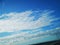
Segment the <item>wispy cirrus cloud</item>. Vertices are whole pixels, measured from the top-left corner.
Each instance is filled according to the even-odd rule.
[[[0,16],[0,32],[11,32],[20,30],[24,30],[33,29],[40,28],[46,26],[51,25],[51,22],[55,20],[52,16],[50,16],[52,12],[55,12],[53,11],[44,11],[41,13],[38,11],[30,11],[32,10],[28,11],[20,12],[21,13],[14,12],[6,14],[2,14],[2,16]],[[29,15],[33,15],[40,16],[37,20],[33,21],[35,18],[35,16],[31,16]],[[38,14],[39,14],[40,15],[38,15]]]
[[[60,27],[56,27],[57,28],[51,29],[51,30],[49,29],[50,30],[42,31],[41,27],[45,27],[51,25],[54,21],[59,20],[58,18],[55,18],[54,16],[51,16],[51,13],[53,13],[54,11],[47,11],[47,10],[41,12],[40,11],[31,11],[31,10],[30,11],[24,11],[24,12],[17,13],[17,12],[12,12],[13,13],[3,14],[0,16],[0,32],[16,32],[17,31],[17,34],[10,35],[5,37],[0,38],[0,43],[1,45],[7,45],[7,44],[10,45],[11,44],[11,45],[17,45],[27,41],[26,42],[30,40],[28,38],[31,38],[31,40],[38,39],[38,38],[41,38],[41,37],[39,37],[39,36],[37,37],[38,34],[45,34],[45,33],[50,33],[50,32],[53,32],[54,33],[56,31],[57,32],[58,29],[60,29]],[[27,32],[24,32],[23,31],[19,33],[19,31],[21,31],[21,30],[31,30],[30,32],[28,31]],[[31,38],[32,36],[37,36],[33,38]],[[36,18],[38,16],[39,18],[38,19]],[[57,24],[54,24],[54,25],[57,25]],[[34,19],[36,19],[35,21]],[[31,34],[30,32],[32,32]],[[45,37],[42,37],[45,38]],[[31,15],[33,15],[31,16]],[[38,28],[40,28],[38,29]],[[54,30],[56,30],[54,31]],[[27,38],[25,39],[25,38]],[[48,36],[47,36],[48,37]],[[27,40],[26,39],[27,39]]]
[[[58,34],[57,34],[58,32],[57,32],[57,29],[59,31],[59,34],[60,34],[60,28],[59,27],[56,27],[57,28],[51,29],[51,30],[42,31],[42,32],[40,31],[41,32],[35,33],[35,34],[30,34],[25,32],[19,33],[18,34],[12,35],[11,36],[7,36],[7,37],[0,38],[0,43],[1,45],[7,45],[8,44],[8,45],[16,45],[19,44],[20,45],[21,44],[25,45],[24,43],[28,43],[28,42],[30,43],[29,41],[32,40],[42,39],[53,36],[54,38],[59,39],[57,37]],[[33,33],[37,31],[33,31]],[[46,40],[47,41],[48,39]],[[59,36],[58,37],[59,37]],[[27,44],[26,44],[27,45]]]

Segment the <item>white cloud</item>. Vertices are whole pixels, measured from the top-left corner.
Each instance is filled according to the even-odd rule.
[[[58,33],[56,29],[54,28],[55,29],[46,30],[44,33],[44,31],[33,34],[30,34],[25,32],[24,34],[24,32],[16,34],[16,35],[7,36],[7,37],[0,38],[0,44],[3,45],[8,45],[6,44],[10,45],[14,45],[23,44],[26,42],[29,42],[30,40],[34,40],[39,38],[40,39],[49,37],[50,35],[41,36],[39,35],[42,34],[46,34],[47,33],[48,34],[56,32]],[[32,38],[33,37],[31,36],[36,36],[36,37]],[[60,29],[59,27],[55,27],[59,29]],[[37,36],[38,34],[39,36],[37,37]],[[51,35],[52,36],[53,36],[55,35]],[[28,37],[32,37],[30,38]],[[24,38],[25,37],[27,38]],[[56,37],[54,37],[54,38],[55,38]]]
[[[56,19],[54,19],[49,15],[54,11],[47,11],[43,12],[40,14],[39,10],[37,13],[37,11],[33,12],[35,11],[27,11],[23,12],[19,12],[21,13],[14,12],[6,14],[2,14],[2,16],[0,16],[0,18],[1,18],[3,19],[0,19],[0,32],[11,32],[21,30],[25,30],[28,29],[26,30],[30,29],[34,29],[43,27],[51,24],[51,22],[55,20]],[[32,16],[35,12],[36,13],[42,16],[39,17],[39,19],[34,21],[32,20],[36,17],[33,16],[29,17],[32,13]],[[3,17],[7,17],[6,18],[2,18]]]
[[[37,32],[37,33],[33,34],[31,34],[28,32],[23,32],[16,34],[11,35],[4,37],[0,38],[0,44],[3,45],[17,45],[24,42],[28,42],[29,40],[28,38],[27,40],[23,38],[26,37],[26,38],[40,34],[44,33],[48,32],[47,33],[52,31],[53,32],[54,32],[55,28],[50,30],[45,31],[45,32],[41,30],[41,31],[38,32],[36,31],[38,31],[39,30],[35,28],[40,28],[46,26],[51,25],[52,21],[58,20],[58,18],[54,18],[51,16],[50,16],[53,11],[44,11],[41,13],[38,11],[33,12],[35,11],[27,11],[18,13],[16,12],[12,13],[4,14],[1,16],[0,17],[1,18],[3,19],[0,19],[0,32],[11,32],[21,30],[23,30],[28,29],[26,30],[30,29],[28,30],[33,29],[32,33],[33,32]],[[35,16],[29,17],[32,13],[32,15],[35,14],[36,16],[35,12],[36,13],[42,16],[38,17],[40,18],[34,21],[32,20],[36,17],[33,17]],[[56,29],[59,29],[59,27],[55,27],[57,28]],[[34,38],[39,39],[37,37]],[[32,41],[34,39],[33,37]],[[3,18],[4,17],[6,18]],[[24,37],[21,37],[22,36]],[[40,37],[39,36],[39,38],[40,38]],[[43,36],[43,38],[44,38],[44,37]]]

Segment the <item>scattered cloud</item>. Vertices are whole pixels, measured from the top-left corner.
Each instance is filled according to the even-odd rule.
[[[48,26],[52,24],[54,20],[55,21],[59,19],[57,18],[53,18],[55,17],[51,16],[51,13],[55,12],[53,11],[48,11],[46,10],[42,12],[38,11],[33,11],[29,10],[31,11],[18,12],[20,13],[14,12],[6,14],[2,14],[0,17],[0,32],[14,32],[18,31],[16,32],[23,30],[33,30],[29,32],[33,32],[31,33],[27,32],[29,31],[25,32],[21,32],[16,34],[14,34],[4,37],[0,38],[0,44],[3,45],[15,45],[20,44],[24,42],[24,43],[30,40],[26,38],[29,38],[33,36],[37,36],[39,34],[43,34],[52,32],[54,32],[52,33],[57,32],[57,28],[59,31],[60,27],[56,27],[56,28],[50,30],[50,29],[45,31],[41,31],[43,30],[39,28],[43,27]],[[32,40],[37,39],[41,37],[38,37],[40,36],[30,39]],[[35,17],[39,16],[39,18],[38,19],[34,17],[37,16]],[[34,20],[35,19],[36,19],[38,20]],[[45,38],[44,36],[43,38]],[[32,15],[34,16],[31,16]],[[47,37],[48,37],[48,36],[47,35]],[[26,39],[27,39],[27,40],[26,41]]]
[[[43,11],[41,14],[39,11],[32,11],[30,10],[30,11],[24,11],[24,12],[17,13],[17,12],[12,12],[13,13],[3,14],[0,16],[0,32],[13,32],[13,31],[18,31],[18,30],[28,30],[28,29],[36,29],[36,28],[40,28],[51,24],[52,21],[56,20],[50,16],[50,15],[53,11]],[[35,16],[32,16],[30,17],[30,15],[33,15],[33,14],[35,15],[38,16],[37,14],[39,14],[40,17],[39,17],[39,19],[37,19],[37,20],[33,21],[34,18],[35,18]],[[37,14],[34,14],[34,13],[37,13]]]
[[[50,30],[46,30],[44,33],[44,31],[33,34],[30,34],[25,32],[23,33],[24,32],[13,35],[1,38],[0,39],[0,44],[3,45],[5,44],[12,45],[22,44],[26,42],[29,42],[29,40],[35,40],[39,38],[39,39],[46,38],[50,36],[54,36],[55,35],[51,35],[56,33],[57,34],[58,33],[56,29],[56,28],[60,29],[59,27],[57,27],[55,28]],[[43,37],[43,34],[47,34],[49,35],[44,35]],[[55,38],[56,37],[54,37],[54,38]]]

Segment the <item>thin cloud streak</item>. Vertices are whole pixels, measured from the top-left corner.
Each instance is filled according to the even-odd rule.
[[[16,13],[12,13],[4,14],[1,16],[0,17],[1,18],[0,21],[0,32],[16,32],[17,30],[17,34],[13,34],[5,37],[0,38],[0,44],[3,45],[16,45],[21,44],[27,42],[31,41],[29,40],[34,40],[40,38],[38,39],[46,38],[52,35],[49,34],[51,33],[58,33],[58,30],[60,33],[59,29],[60,31],[60,27],[56,27],[56,28],[43,31],[44,30],[40,27],[45,27],[50,25],[54,22],[52,21],[60,20],[57,18],[53,18],[55,17],[51,16],[51,13],[53,13],[53,11],[44,11],[41,13],[38,11],[33,12],[35,11],[26,11],[24,12]],[[40,17],[36,20],[33,19],[36,17],[32,16],[31,17],[29,16],[34,14],[37,15],[35,13],[39,14]],[[43,36],[40,34],[48,34],[50,35],[45,35]],[[27,32],[23,32],[23,29],[24,30],[28,30]],[[29,33],[28,31],[31,30],[33,31],[29,31],[33,33]],[[21,31],[22,29],[22,32],[19,33],[19,31]],[[36,36],[34,37],[32,39],[32,36]],[[58,24],[53,24],[56,25]],[[55,36],[54,38],[56,38]],[[6,18],[3,18],[4,17]],[[39,36],[38,37],[38,35],[39,35]],[[40,37],[40,35],[41,35],[41,36]]]
[[[52,16],[50,16],[52,12],[53,13],[53,11],[46,11],[41,13],[41,15],[39,11],[35,11],[36,12],[30,10],[30,11],[24,11],[24,12],[16,13],[16,12],[14,13],[12,12],[12,13],[8,13],[8,14],[2,14],[2,16],[0,16],[0,18],[2,18],[2,19],[0,19],[0,32],[14,32],[14,31],[18,31],[18,30],[28,30],[28,29],[36,29],[36,28],[40,28],[45,26],[51,25],[51,22],[55,20],[55,18],[52,17]],[[29,17],[30,15],[33,15],[34,13],[38,13],[41,16],[39,17],[40,18],[34,21],[32,20],[35,18],[34,16]],[[4,17],[4,18],[3,18]]]

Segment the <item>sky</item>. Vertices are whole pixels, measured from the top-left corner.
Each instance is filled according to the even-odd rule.
[[[60,6],[59,3],[60,5],[60,0],[0,0],[0,37],[1,41],[3,38],[4,40],[4,42],[7,38],[8,37],[10,41],[10,39],[13,40],[13,38],[24,35],[27,35],[24,37],[29,37],[29,35],[33,36],[34,35],[38,35],[40,31],[40,33],[50,32],[50,30],[55,30],[60,29],[60,23],[59,25],[60,21],[60,8],[59,10]],[[3,45],[2,42],[1,45]],[[1,40],[1,36],[2,38]],[[36,39],[38,39],[37,37]],[[17,41],[19,41],[18,39]],[[24,39],[23,41],[25,41]],[[10,42],[9,43],[10,45]]]
[[[1,10],[5,10],[1,12],[3,13],[14,12],[18,12],[26,10],[33,10],[31,9],[36,10],[40,10],[38,9],[43,10],[49,9],[48,10],[50,9],[53,10],[57,10],[59,13],[59,7],[60,9],[59,3],[60,1],[58,0],[16,0],[18,1],[14,0],[1,0],[0,3],[1,1],[0,7],[3,9],[0,9]]]

